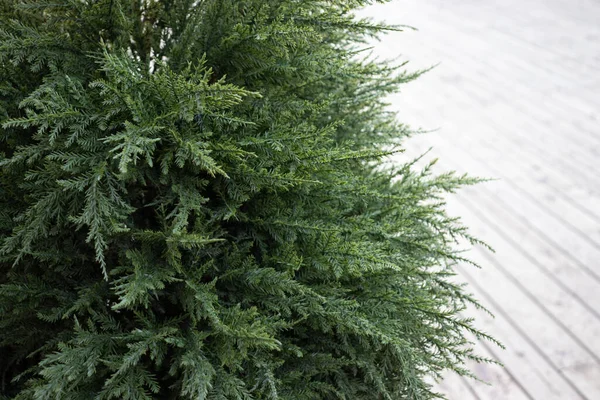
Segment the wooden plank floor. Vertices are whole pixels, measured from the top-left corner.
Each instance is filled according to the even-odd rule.
[[[494,246],[495,254],[477,248],[469,254],[484,267],[458,266],[459,277],[469,283],[472,292],[496,315],[494,319],[476,310],[469,310],[482,327],[508,346],[504,351],[488,344],[478,343],[479,353],[500,360],[506,368],[473,364],[474,371],[491,386],[449,375],[437,388],[454,400],[541,400],[600,399],[600,118],[600,0],[400,0],[368,8],[364,14],[388,22],[415,26],[419,30],[390,34],[374,47],[380,57],[409,59],[413,70],[440,64],[390,100],[401,120],[415,127],[439,130],[410,139],[406,145],[411,156],[433,147],[430,156],[440,158],[438,171],[453,170],[498,179],[466,190],[448,199],[450,214],[461,215],[474,234]]]

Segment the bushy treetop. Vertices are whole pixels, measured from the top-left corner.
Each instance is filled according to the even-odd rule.
[[[465,334],[487,337],[458,314],[472,298],[451,279],[453,262],[463,260],[452,244],[460,238],[475,242],[459,223],[444,212],[443,194],[474,180],[452,174],[434,175],[411,164],[382,163],[412,131],[386,109],[385,96],[420,74],[403,72],[404,66],[374,61],[365,50],[365,40],[393,27],[355,18],[352,12],[369,1],[327,0],[2,0],[0,16],[0,399],[292,399],[428,399],[436,397],[426,378],[450,369],[468,375],[463,363],[474,356]]]

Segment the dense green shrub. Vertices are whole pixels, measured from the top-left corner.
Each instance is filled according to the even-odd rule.
[[[368,0],[3,0],[0,10],[0,236],[0,397],[25,399],[427,399],[434,397],[426,378],[452,368],[465,375],[464,360],[475,357],[464,335],[470,331],[483,338],[459,313],[472,298],[451,281],[453,263],[461,258],[451,245],[460,237],[473,241],[457,221],[446,216],[441,195],[473,180],[452,175],[432,176],[428,170],[382,162],[412,132],[385,109],[384,97],[420,73],[402,73],[404,67],[375,62],[364,55],[365,40],[391,28],[355,18],[352,12]]]

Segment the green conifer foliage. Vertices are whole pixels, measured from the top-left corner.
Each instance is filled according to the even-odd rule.
[[[387,111],[384,97],[419,75],[364,56],[365,40],[391,28],[355,18],[353,12],[367,0],[2,0],[0,14],[0,399],[226,399],[428,399],[436,397],[427,379],[449,369],[468,375],[463,362],[478,358],[465,338],[468,332],[491,340],[458,314],[473,298],[451,280],[453,263],[462,258],[452,245],[460,238],[475,242],[460,224],[445,214],[442,195],[474,180],[450,174],[437,176],[413,166],[381,163],[387,155],[401,150],[400,141],[412,132]]]

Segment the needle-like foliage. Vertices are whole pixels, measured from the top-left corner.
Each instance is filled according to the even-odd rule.
[[[471,334],[492,340],[459,315],[472,298],[452,280],[452,264],[462,259],[453,244],[462,237],[474,242],[457,220],[446,216],[442,195],[474,180],[452,174],[437,176],[408,164],[385,167],[381,160],[398,150],[411,131],[386,110],[385,96],[419,75],[363,56],[366,40],[392,28],[355,17],[352,12],[369,2],[361,0],[2,0],[0,12],[0,399],[169,399],[222,400],[257,399],[430,399],[437,396],[428,382],[447,369],[466,375],[465,360],[477,359],[466,337]]]

